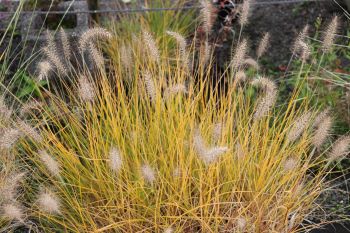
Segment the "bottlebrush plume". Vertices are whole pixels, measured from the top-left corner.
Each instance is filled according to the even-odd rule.
[[[262,118],[268,114],[268,113],[275,104],[277,99],[278,93],[276,89],[273,89],[268,92],[261,98],[259,99],[254,115],[254,119],[257,120],[261,119]]]
[[[169,227],[165,229],[164,232],[165,233],[173,233],[174,231],[175,230],[171,227]]]
[[[66,60],[66,62],[70,62],[69,61],[71,57],[71,48],[67,34],[63,28],[61,26],[60,31],[60,37],[63,50],[63,53]]]
[[[295,121],[292,125],[292,127],[290,131],[289,131],[287,135],[287,139],[289,142],[293,142],[297,140],[308,126],[310,117],[311,117],[311,113],[309,112],[305,113],[302,116],[295,120]]]
[[[43,103],[36,100],[31,100],[33,101],[30,101],[26,103],[21,107],[20,114],[21,116],[25,116],[27,114],[32,112],[33,110],[38,109],[39,109],[45,105]]]
[[[303,29],[298,35],[296,39],[292,48],[293,48],[293,53],[300,50],[300,42],[305,42],[307,35],[308,37],[309,25],[305,25]]]
[[[258,64],[254,59],[250,58],[246,58],[245,60],[244,58],[243,64],[254,68],[254,69],[259,70],[259,66]]]
[[[17,220],[15,221],[23,222],[24,216],[23,209],[18,205],[20,204],[10,203],[6,203],[8,204],[4,204],[2,208],[2,213],[1,215],[5,218],[11,221]]]
[[[110,150],[109,155],[109,163],[110,167],[114,172],[118,173],[122,167],[122,159],[119,151],[118,148],[114,147],[113,146]]]
[[[317,127],[326,117],[328,117],[330,110],[330,108],[327,108],[325,109],[317,115],[314,121],[313,126],[313,127]]]
[[[299,41],[298,44],[298,50],[296,50],[297,53],[303,61],[307,60],[309,57],[311,53],[311,49],[309,45],[305,42],[303,41]]]
[[[64,75],[68,74],[67,73],[67,70],[65,66],[62,62],[59,56],[55,51],[50,49],[49,47],[44,47],[43,50],[45,54],[53,65],[54,65],[59,73],[59,74]]]
[[[18,129],[22,131],[25,135],[29,137],[38,143],[40,143],[44,140],[43,139],[40,134],[36,131],[36,129],[31,126],[27,123],[23,121],[17,121]]]
[[[331,151],[328,155],[328,156],[331,160],[335,160],[341,158],[349,153],[350,140],[350,136],[344,136],[340,138],[334,143],[334,144]]]
[[[59,200],[57,196],[52,192],[48,190],[42,190],[38,196],[37,202],[41,210],[49,214],[59,214],[61,213],[60,208],[61,205]]]
[[[245,58],[247,51],[248,46],[247,45],[247,41],[246,39],[242,39],[244,40],[238,44],[236,48],[233,56],[231,60],[230,64],[234,69],[238,69],[242,64]]]
[[[242,27],[246,25],[248,23],[249,13],[250,15],[251,4],[251,0],[244,0],[242,6],[239,19],[239,22]]]
[[[337,33],[339,25],[339,20],[338,16],[334,16],[330,23],[329,24],[326,28],[325,33],[324,31],[322,50],[325,52],[329,52],[331,48],[334,43],[335,37]]]
[[[97,28],[93,28],[86,31],[82,34],[79,40],[80,48],[83,52],[84,51],[88,48],[89,43],[98,39],[110,40],[112,38],[112,34],[105,29],[104,28],[96,27]]]
[[[291,171],[295,169],[298,163],[298,161],[294,158],[290,158],[286,160],[284,164],[284,171],[287,172]]]
[[[95,63],[97,67],[103,67],[104,63],[104,59],[103,55],[95,45],[91,42],[88,45],[89,50],[90,54],[90,55],[92,59]]]
[[[7,121],[11,118],[12,112],[12,110],[7,106],[5,102],[4,97],[1,96],[0,99],[0,118],[5,120]]]
[[[151,166],[147,164],[144,164],[141,168],[141,172],[143,177],[145,180],[147,182],[151,184],[156,180],[156,177],[155,172]]]
[[[60,172],[60,166],[58,162],[50,155],[44,150],[40,150],[38,153],[40,157],[40,159],[46,167],[51,174],[55,176],[59,176]]]
[[[89,81],[87,77],[83,76],[80,76],[78,83],[79,81],[78,93],[79,97],[85,102],[90,102],[94,100],[95,98],[95,93],[94,89],[92,85]]]
[[[247,79],[247,77],[244,71],[242,70],[238,70],[240,71],[236,72],[234,80],[234,86],[238,85],[238,84],[246,81]]]
[[[52,67],[50,63],[51,62],[46,61],[42,61],[38,63],[38,68],[39,72],[37,80],[40,81],[48,77],[49,73],[52,69]]]
[[[204,48],[202,45],[201,50],[201,58],[203,65],[205,65],[209,62],[211,55],[211,48],[212,48],[208,41],[205,41],[204,46]]]
[[[270,92],[275,91],[277,90],[277,86],[276,86],[275,82],[274,82],[270,79],[265,77],[261,77],[261,76],[255,79],[251,82],[251,85],[258,87],[263,88],[263,89],[266,93]]]
[[[48,29],[46,32],[46,34],[47,48],[52,51],[56,54],[57,54],[57,49],[54,36],[52,34]]]
[[[201,3],[201,12],[200,10],[201,19],[204,29],[207,35],[209,35],[211,32],[214,22],[214,14],[213,16],[214,10],[212,4],[206,0],[201,0],[200,5]]]
[[[2,186],[0,186],[0,194],[2,201],[9,202],[16,199],[17,194],[24,177],[27,174],[24,172],[14,172],[10,174],[4,177],[3,176],[3,181],[4,181]]]
[[[183,36],[179,33],[171,31],[167,31],[166,33],[174,38],[177,42],[179,46],[181,58],[185,67],[189,67],[190,62],[189,61],[189,55],[186,49],[187,47],[187,43],[185,37]]]
[[[312,140],[313,145],[317,148],[320,148],[324,143],[327,139],[330,134],[330,133],[332,126],[332,117],[328,116],[326,116],[318,125],[313,137]]]
[[[157,93],[155,85],[150,73],[146,72],[143,76],[144,83],[146,88],[146,91],[151,101],[151,102],[155,102],[157,95]]]
[[[143,40],[149,51],[151,60],[157,63],[161,62],[160,61],[160,53],[155,41],[152,35],[148,32],[144,30],[142,31],[143,39]]]
[[[164,92],[164,99],[166,100],[170,98],[170,97],[179,93],[185,94],[187,93],[187,89],[185,85],[183,84],[176,84],[176,85],[166,88]]]
[[[269,46],[270,40],[270,33],[268,32],[266,32],[260,41],[257,51],[257,58],[259,58],[263,56],[267,50]]]
[[[238,217],[240,218],[237,218],[236,222],[237,226],[240,231],[244,231],[246,227],[247,223],[246,219],[242,217]]]

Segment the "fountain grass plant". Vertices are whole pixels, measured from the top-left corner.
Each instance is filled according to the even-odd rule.
[[[310,106],[307,99],[297,99],[299,88],[295,89],[290,99],[281,106],[274,106],[278,91],[276,84],[266,77],[248,77],[244,80],[235,79],[237,74],[230,69],[221,76],[227,82],[224,93],[208,85],[212,74],[211,59],[206,63],[200,63],[195,72],[196,81],[191,70],[193,64],[184,63],[184,54],[192,54],[190,48],[186,53],[167,50],[160,52],[151,32],[143,31],[126,45],[124,38],[114,37],[105,30],[97,28],[84,33],[79,41],[86,65],[65,70],[70,80],[62,79],[63,92],[47,92],[43,104],[24,118],[16,119],[12,126],[24,134],[15,148],[26,167],[31,185],[26,187],[26,215],[22,219],[34,222],[42,231],[69,232],[284,232],[299,232],[316,226],[302,224],[318,206],[314,203],[326,184],[324,179],[330,167],[348,150],[349,138],[340,138],[334,148],[320,146],[318,138],[323,131],[323,141],[327,140],[329,128],[324,114],[319,113]],[[109,67],[115,67],[106,73],[103,56],[94,42],[97,38],[106,39],[108,43],[129,48],[130,63],[112,62]],[[198,53],[198,59],[206,55]]]

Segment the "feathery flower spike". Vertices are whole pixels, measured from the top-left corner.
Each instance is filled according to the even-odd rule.
[[[335,37],[337,33],[339,25],[339,21],[338,16],[334,16],[332,20],[327,27],[324,33],[322,49],[325,53],[330,51],[332,46],[334,43]]]
[[[312,139],[312,142],[315,147],[319,149],[327,139],[330,133],[332,126],[332,117],[328,116],[326,116],[318,125],[316,130]]]
[[[37,202],[41,210],[47,213],[52,214],[59,214],[61,213],[60,208],[61,205],[59,200],[57,196],[52,192],[48,190],[44,191],[41,191],[41,192],[38,197]]]
[[[340,138],[334,143],[334,144],[331,151],[328,155],[328,156],[331,160],[335,160],[347,155],[349,152],[350,140],[350,136],[344,136]]]
[[[82,34],[79,41],[80,47],[81,50],[84,51],[88,48],[89,43],[94,41],[98,39],[102,39],[109,40],[112,38],[112,34],[105,29],[97,27],[95,28],[93,28],[86,31]]]
[[[7,121],[8,120],[9,120],[12,114],[12,110],[9,108],[8,108],[6,104],[3,96],[1,96],[0,99],[0,118],[1,118]]]
[[[250,58],[246,58],[245,60],[244,58],[243,64],[254,68],[255,70],[259,70],[259,66],[257,62],[258,61],[253,60],[255,59]]]
[[[90,55],[92,59],[95,63],[97,67],[103,67],[104,63],[104,59],[103,55],[95,45],[91,42],[87,44],[89,49]]]
[[[171,31],[167,31],[166,33],[174,38],[176,38],[175,39],[179,45],[180,53],[182,61],[183,61],[184,67],[189,67],[190,62],[189,61],[189,55],[186,49],[187,45],[186,39],[180,34],[176,32]]]
[[[245,230],[247,223],[246,219],[242,217],[239,217],[236,221],[237,226],[240,231],[241,231]]]
[[[60,31],[60,37],[63,50],[63,53],[66,60],[66,62],[70,62],[69,61],[71,57],[71,48],[67,34],[63,28],[61,26]]]
[[[173,233],[174,231],[175,230],[171,227],[169,227],[165,229],[164,232],[165,233]]]
[[[143,77],[145,86],[146,87],[146,91],[152,103],[153,102],[156,100],[157,93],[155,85],[150,73],[146,72]]]
[[[110,150],[109,155],[109,163],[110,167],[114,172],[118,173],[120,170],[122,166],[122,159],[119,151],[116,147],[112,147]]]
[[[144,164],[141,168],[141,172],[143,177],[147,182],[151,184],[156,180],[156,176],[154,171],[150,165],[146,164]]]
[[[164,99],[166,100],[170,98],[170,97],[179,93],[187,94],[185,93],[187,93],[187,89],[185,85],[183,84],[176,84],[176,85],[166,88],[164,92]]]
[[[46,47],[42,49],[46,55],[51,62],[57,69],[57,70],[61,75],[65,75],[67,74],[67,70],[65,66],[62,62],[60,58],[56,52],[54,51],[56,50],[52,50],[48,47]],[[45,64],[43,65],[48,65],[46,64]]]
[[[92,85],[89,81],[87,77],[83,76],[82,75],[79,79],[79,85],[78,92],[79,96],[82,100],[86,102],[90,102],[94,100],[95,96],[95,94],[94,89]]]
[[[151,56],[150,57],[154,62],[159,63],[160,61],[160,53],[157,46],[155,41],[152,35],[148,32],[144,30],[142,31],[143,39],[143,40],[146,45]]]
[[[208,35],[210,34],[214,23],[214,19],[213,12],[214,11],[213,7],[210,2],[209,2],[206,0],[201,0],[201,2],[200,3],[202,8],[200,12],[201,18],[206,34]]]
[[[290,131],[289,131],[287,135],[287,139],[289,142],[293,142],[297,140],[308,126],[310,117],[311,117],[311,113],[309,112],[305,113],[302,116],[295,120],[295,121],[292,125],[292,127]]]
[[[250,12],[251,4],[251,0],[244,0],[242,6],[239,19],[239,22],[241,26],[245,26],[248,22],[248,20]]]
[[[58,162],[50,155],[44,150],[41,150],[37,153],[40,155],[40,159],[46,167],[51,174],[55,176],[59,176],[60,172],[60,166]]]
[[[234,69],[238,69],[242,64],[246,55],[247,51],[248,44],[246,39],[243,39],[237,46],[234,54],[231,60],[230,64]]]
[[[17,122],[18,128],[20,130],[27,136],[31,138],[38,143],[41,143],[43,140],[42,136],[36,131],[36,129],[31,126],[27,123],[21,120]]]
[[[295,169],[298,163],[296,159],[294,158],[290,158],[286,160],[284,164],[284,171],[287,172],[291,171]]]
[[[2,216],[9,220],[13,221],[14,220],[21,222],[23,222],[24,216],[23,210],[22,209],[18,204],[12,203],[8,203],[3,206]]]
[[[267,50],[269,46],[270,38],[270,33],[268,32],[266,32],[262,38],[259,44],[257,51],[257,58],[259,58],[263,56]]]
[[[49,73],[52,69],[52,67],[50,63],[51,62],[46,61],[42,61],[38,63],[38,68],[39,72],[37,80],[40,81],[48,77]]]

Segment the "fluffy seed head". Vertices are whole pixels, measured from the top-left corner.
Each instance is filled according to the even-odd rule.
[[[63,53],[67,63],[68,62],[69,62],[71,55],[71,49],[69,41],[67,34],[63,28],[61,26],[60,31],[60,37],[63,50]]]
[[[65,66],[62,62],[59,56],[55,51],[56,50],[50,50],[50,48],[48,47],[44,47],[43,50],[45,54],[53,65],[54,65],[59,73],[59,74],[64,75],[68,74],[67,73],[67,70]]]
[[[112,34],[105,29],[97,27],[95,28],[93,28],[86,31],[82,34],[79,41],[80,47],[81,50],[84,51],[87,49],[90,42],[95,41],[98,39],[110,40],[112,38]]]
[[[88,44],[88,49],[91,57],[94,62],[95,62],[96,66],[100,68],[103,67],[104,63],[104,59],[103,55],[95,45],[91,42],[89,43]]]
[[[204,46],[204,48],[202,45],[201,52],[201,58],[202,62],[201,63],[205,65],[209,62],[211,55],[211,50],[212,48],[208,41],[205,41]]]
[[[20,130],[27,136],[31,138],[38,143],[41,143],[43,140],[42,136],[36,131],[36,129],[31,126],[27,123],[23,121],[18,121],[17,123],[19,130]]]
[[[122,166],[122,159],[119,151],[118,148],[114,147],[113,146],[110,150],[109,155],[109,163],[110,167],[114,172],[118,173],[120,170]]]
[[[164,232],[165,233],[173,233],[174,231],[175,230],[171,227],[169,227],[165,229]]]
[[[244,58],[243,64],[254,68],[254,69],[259,70],[259,66],[258,64],[254,59],[250,58],[246,58],[245,60]]]
[[[214,10],[212,4],[206,0],[201,0],[201,8],[202,6],[201,13],[201,18],[203,25],[205,31],[208,36],[211,32],[214,22],[214,16],[213,14]]]
[[[286,160],[284,164],[284,171],[287,172],[291,171],[295,169],[298,163],[298,161],[294,158],[290,158]]]
[[[143,77],[144,82],[146,89],[146,91],[151,101],[151,102],[155,102],[157,95],[157,93],[155,85],[150,73],[148,72],[146,72]]]
[[[167,31],[167,34],[173,37],[177,42],[179,46],[181,58],[183,62],[185,68],[189,66],[189,55],[186,49],[187,47],[187,43],[185,37],[180,34],[176,32],[171,31]]]
[[[298,35],[296,39],[292,48],[293,48],[293,52],[299,51],[300,49],[300,42],[304,42],[304,44],[307,36],[308,36],[309,26],[310,25],[305,25],[303,29]]]
[[[254,114],[254,119],[257,120],[261,119],[262,118],[268,114],[268,113],[275,104],[277,99],[278,93],[276,89],[273,89],[265,94],[259,101],[257,105],[256,110]]]
[[[25,116],[27,114],[32,112],[32,110],[39,109],[44,105],[43,103],[35,100],[31,100],[33,101],[30,101],[26,103],[21,107],[20,114],[21,116]]]
[[[13,146],[17,141],[20,137],[21,134],[19,130],[11,128],[8,128],[3,131],[3,135],[1,136],[0,137],[0,148],[3,149],[9,149],[13,147]]]
[[[18,204],[12,203],[8,203],[3,206],[2,216],[11,221],[15,220],[18,221],[22,222],[24,217],[24,214],[22,209]]]
[[[266,93],[269,93],[277,90],[277,85],[276,87],[275,81],[274,83],[271,79],[264,77],[259,77],[255,79],[251,82],[251,85],[262,88]]]
[[[187,93],[187,89],[185,85],[183,84],[176,84],[176,85],[166,88],[164,92],[164,99],[166,100],[170,98],[168,97],[170,97],[177,94],[181,93],[185,94]]]
[[[49,73],[52,69],[52,67],[50,63],[51,62],[46,61],[42,61],[38,63],[38,68],[39,72],[37,80],[40,81],[48,77]]]
[[[316,130],[312,139],[312,142],[315,147],[319,149],[327,139],[330,133],[332,126],[332,117],[328,116],[326,116],[321,122],[318,126]]]
[[[243,70],[239,70],[235,75],[233,84],[235,88],[238,84],[239,84],[246,81],[247,79],[247,77],[244,71]]]
[[[347,155],[349,152],[350,140],[350,136],[344,136],[340,138],[334,143],[334,144],[331,151],[328,155],[328,156],[331,160],[335,160]]]
[[[0,185],[0,190],[1,196],[0,194],[1,199],[7,202],[9,202],[15,199],[17,195],[18,190],[21,184],[26,173],[23,172],[21,173],[14,172],[14,173],[7,175],[5,177],[1,186]]]
[[[1,96],[0,99],[0,119],[3,119],[7,121],[11,118],[12,112],[12,110],[7,106],[5,102],[4,97]]]
[[[146,164],[145,164],[141,167],[141,171],[142,175],[146,182],[150,183],[151,184],[156,180],[156,176],[154,171],[152,167],[150,165]]]
[[[260,41],[257,51],[257,57],[260,58],[267,50],[269,46],[270,38],[270,33],[268,32],[266,32]]]
[[[157,63],[161,62],[160,61],[160,53],[155,41],[152,35],[147,31],[143,30],[142,34],[143,36],[143,40],[149,51],[151,60]]]
[[[231,60],[230,64],[234,69],[238,69],[242,64],[245,58],[247,52],[248,46],[247,40],[246,39],[242,39],[244,40],[238,44],[236,48],[233,56]]]
[[[59,176],[60,172],[60,166],[58,162],[50,155],[44,150],[40,150],[38,153],[42,162],[46,167],[51,174],[55,176]]]
[[[339,20],[338,16],[334,16],[332,20],[328,25],[326,28],[325,32],[324,32],[322,49],[324,52],[328,52],[330,51],[332,46],[334,43],[335,37],[337,33],[339,25]]]
[[[78,93],[79,97],[85,102],[90,102],[94,100],[95,96],[95,94],[94,89],[92,85],[87,78],[88,77],[82,76],[79,78],[79,82]]]
[[[326,109],[319,113],[316,117],[313,124],[313,128],[314,127],[320,126],[319,125],[325,118],[329,116],[330,108],[326,108]]]
[[[60,202],[58,198],[53,192],[47,190],[41,192],[38,197],[37,202],[41,210],[49,214],[60,214]]]
[[[251,4],[251,0],[244,0],[242,6],[239,19],[239,22],[242,27],[246,25],[248,23],[249,13],[250,15]]]
[[[239,217],[238,219],[237,217],[236,223],[239,230],[242,231],[246,228],[247,222],[245,218],[241,217]]]
[[[288,133],[287,135],[287,139],[289,142],[293,142],[297,140],[308,126],[310,117],[311,117],[311,113],[309,112],[307,112],[297,119],[296,120],[293,124],[291,129]]]
[[[303,41],[299,41],[298,44],[298,50],[297,48],[296,52],[300,57],[303,61],[307,60],[309,57],[311,53],[311,49],[309,45],[305,42]]]

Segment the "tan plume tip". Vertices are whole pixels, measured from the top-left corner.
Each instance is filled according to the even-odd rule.
[[[95,45],[91,42],[90,42],[88,46],[90,54],[90,55],[92,59],[95,63],[97,67],[103,67],[104,63],[104,59],[103,55]]]
[[[263,88],[263,90],[267,93],[271,92],[275,92],[277,90],[277,86],[276,86],[275,82],[268,78],[259,76],[258,78],[254,79],[251,83],[251,85],[258,87]]]
[[[50,50],[50,48],[46,47],[42,49],[50,61],[56,68],[60,75],[65,75],[67,74],[67,70],[65,66],[62,62],[59,56],[54,50]]]
[[[104,28],[96,27],[97,28],[93,28],[86,31],[82,34],[79,40],[80,48],[83,51],[87,49],[90,42],[96,41],[98,39],[110,40],[112,38],[112,34]]]
[[[39,195],[38,196],[37,202],[41,210],[49,214],[59,214],[61,213],[60,208],[61,204],[59,199],[52,191],[46,190],[45,191],[41,191]]]
[[[156,42],[151,34],[147,31],[143,30],[142,32],[143,38],[143,40],[149,51],[151,60],[158,63],[160,62],[160,53],[158,48]]]
[[[287,135],[287,139],[289,142],[293,142],[297,140],[302,134],[307,127],[308,126],[311,115],[310,111],[303,114],[303,115],[296,119],[292,126],[291,130],[289,131]]]
[[[79,97],[85,102],[89,102],[94,100],[95,96],[95,92],[93,87],[91,83],[89,81],[87,77],[83,76],[82,75],[79,79],[79,83],[78,92]]]
[[[12,110],[6,105],[4,97],[1,96],[0,99],[0,119],[3,119],[7,121],[11,118],[12,112]]]
[[[297,213],[293,213],[295,214],[292,214],[289,220],[288,226],[288,230],[290,231],[294,228],[297,217],[298,216]]]
[[[218,142],[220,139],[222,135],[223,129],[223,123],[221,122],[217,123],[216,123],[213,128],[212,140],[215,142]]]
[[[240,71],[236,72],[234,79],[234,87],[235,87],[240,83],[245,82],[247,79],[247,77],[244,71],[242,70],[238,70]]]
[[[38,133],[36,129],[31,126],[27,123],[23,121],[18,121],[17,123],[19,131],[20,130],[27,136],[34,140],[35,142],[40,143],[44,140],[43,139],[42,136]]]
[[[141,168],[142,177],[146,180],[145,181],[151,184],[156,180],[156,177],[155,172],[151,166],[147,164],[144,164]]]
[[[350,136],[344,136],[340,138],[334,143],[334,144],[331,151],[328,155],[328,156],[331,160],[335,160],[341,158],[345,156],[349,153],[350,140]]]
[[[165,233],[173,233],[174,231],[175,230],[171,227],[169,227],[165,229],[164,232]]]
[[[338,30],[339,24],[339,20],[338,16],[334,16],[330,23],[328,24],[324,33],[323,40],[322,49],[324,52],[328,52],[330,51],[333,44],[334,44],[335,38],[336,35]]]
[[[122,167],[122,159],[120,153],[120,152],[117,147],[113,147],[110,149],[109,156],[109,163],[110,167],[114,172],[118,173]]]
[[[276,89],[271,89],[273,90],[268,91],[259,101],[257,105],[256,110],[254,114],[254,119],[257,120],[261,119],[262,118],[268,114],[268,113],[275,104],[277,99],[278,93]]]
[[[130,70],[133,64],[132,53],[131,47],[123,45],[120,49],[120,57],[121,63],[125,69]]]
[[[239,21],[240,25],[243,26],[247,24],[248,22],[248,20],[251,8],[251,2],[253,1],[249,0],[244,0],[242,5],[240,14]]]
[[[50,155],[44,150],[40,150],[38,153],[40,157],[40,159],[50,173],[55,176],[59,176],[60,172],[60,166],[58,162]]]
[[[164,99],[166,100],[170,98],[172,96],[180,93],[185,94],[187,93],[187,89],[185,85],[183,84],[176,84],[176,85],[166,88],[164,92]]]
[[[40,102],[36,100],[31,100],[33,101],[30,101],[26,103],[21,107],[20,114],[21,116],[25,116],[26,114],[30,113],[34,110],[38,110],[45,105],[42,103],[44,102]]]
[[[205,65],[210,61],[211,55],[211,50],[212,48],[208,41],[205,41],[204,46],[204,48],[202,45],[201,49],[200,54],[201,52],[201,59],[203,64]]]
[[[11,201],[15,199],[16,197],[21,184],[26,173],[22,172],[21,173],[15,172],[11,173],[13,174],[6,175],[6,177],[3,177],[3,185],[0,186],[1,199],[5,201]]]
[[[52,69],[52,67],[50,63],[50,62],[47,61],[43,61],[38,64],[39,75],[38,73],[38,81],[40,81],[48,77],[49,73]]]
[[[200,3],[202,8],[200,12],[201,18],[202,23],[205,31],[208,36],[211,32],[212,28],[214,24],[214,9],[212,5],[209,1],[205,0],[201,0],[201,2]]]
[[[186,49],[187,47],[187,43],[185,37],[183,36],[179,33],[171,31],[167,31],[167,34],[173,37],[177,42],[179,46],[181,58],[183,62],[185,67],[188,67],[189,65],[189,55]]]
[[[256,61],[252,58],[246,58],[245,60],[244,58],[243,64],[251,67],[257,70],[259,70],[259,66],[257,62],[258,61]]]
[[[173,172],[173,177],[176,177],[174,178],[180,177],[181,173],[181,169],[178,167],[176,167]]]
[[[207,165],[217,161],[221,155],[226,154],[224,153],[228,152],[229,148],[224,146],[223,147],[219,147],[217,146],[207,149],[207,150],[204,157],[203,156],[203,160]]]
[[[19,204],[12,203],[8,203],[3,206],[2,216],[7,219],[12,221],[15,220],[21,222],[23,221],[24,217],[23,209],[19,206]]]
[[[308,37],[309,25],[305,25],[303,29],[298,35],[294,43],[293,48],[293,52],[299,51],[300,49],[300,42],[304,42],[305,44],[306,39],[307,35]]]
[[[319,125],[326,117],[328,117],[330,110],[330,108],[327,108],[325,109],[317,115],[314,121],[313,126],[314,127],[320,126]]]
[[[67,33],[65,31],[61,26],[60,31],[60,37],[63,50],[63,53],[65,58],[67,62],[70,60],[71,56],[71,48]]]
[[[284,166],[284,168],[283,166],[285,172],[288,172],[293,170],[297,167],[298,163],[298,161],[294,158],[289,158],[285,161]]]
[[[150,73],[146,72],[143,77],[145,86],[146,87],[146,91],[151,101],[151,102],[155,102],[157,95],[157,93],[154,81],[153,80]]]
[[[266,32],[263,36],[261,40],[260,41],[257,51],[257,57],[259,58],[263,56],[267,50],[269,46],[270,40],[270,33],[268,32]]]
[[[247,221],[246,219],[242,217],[238,217],[236,221],[237,226],[240,231],[244,231],[247,225]]]
[[[310,57],[311,53],[311,49],[309,45],[305,42],[303,41],[299,41],[298,44],[298,50],[296,50],[296,52],[304,62],[306,60]]]
[[[242,39],[244,40],[238,44],[236,48],[232,58],[230,64],[234,69],[238,69],[242,64],[245,58],[248,48],[248,44],[246,39]]]
[[[324,143],[327,139],[330,134],[330,133],[332,126],[332,117],[328,116],[326,116],[318,125],[313,137],[312,140],[313,145],[317,148],[320,148]]]
[[[46,32],[46,34],[47,48],[55,53],[57,53],[57,49],[54,36],[52,34],[48,29]]]

